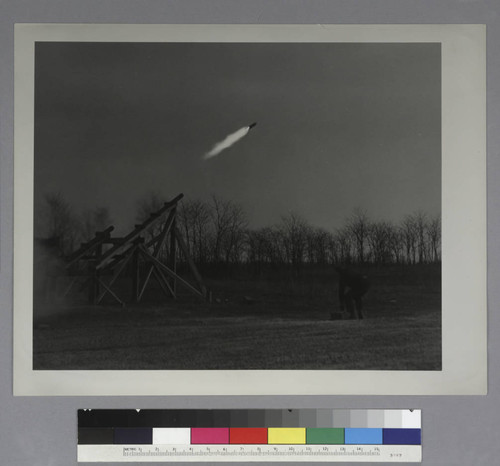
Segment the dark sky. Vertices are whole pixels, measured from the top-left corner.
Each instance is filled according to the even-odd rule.
[[[244,205],[253,226],[276,224],[289,210],[302,214],[311,224],[332,230],[342,225],[355,208],[365,209],[370,218],[397,221],[418,209],[433,215],[440,213],[441,187],[441,70],[439,44],[403,44],[323,43],[319,44],[99,43],[37,43],[35,61],[35,212],[39,212],[45,192],[60,192],[78,210],[100,206],[108,207],[119,232],[134,223],[138,200],[154,190],[169,199],[181,192],[190,199],[207,199],[212,193]],[[235,145],[208,161],[201,157],[228,134],[255,121],[259,124]]]

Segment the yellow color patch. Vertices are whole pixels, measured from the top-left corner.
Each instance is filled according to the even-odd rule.
[[[268,444],[306,444],[306,428],[268,428]]]

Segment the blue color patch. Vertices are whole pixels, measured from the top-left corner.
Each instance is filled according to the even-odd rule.
[[[153,428],[114,428],[114,444],[152,444],[152,436]]]
[[[345,444],[361,444],[359,445],[368,444],[382,444],[383,437],[382,428],[345,428]]]
[[[383,441],[384,445],[421,445],[421,429],[413,428],[383,428]]]

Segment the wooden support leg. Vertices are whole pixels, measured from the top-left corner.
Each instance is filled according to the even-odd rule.
[[[117,302],[124,306],[124,303],[107,285],[98,278],[98,279],[105,290],[113,296]]]
[[[162,232],[155,238],[156,242],[155,249],[154,247],[153,257],[158,258],[159,254],[167,239],[167,238],[175,219],[175,209],[171,211],[169,216],[165,224]],[[138,300],[141,299],[145,291],[151,276],[153,272],[154,265],[150,264],[145,274],[144,281],[139,293]],[[175,297],[175,294],[169,284],[168,289],[172,292],[167,296],[171,297]],[[146,250],[151,245],[155,244],[153,240],[145,246]],[[163,285],[160,281],[160,284],[163,288]],[[164,287],[163,289],[164,293],[165,291]]]
[[[174,291],[172,289],[167,279],[163,274],[160,269],[159,269],[155,267],[154,270],[154,275],[163,291],[166,295],[168,297],[175,297]]]
[[[166,273],[169,277],[174,278],[182,285],[196,295],[205,298],[205,295],[181,277],[172,271],[165,265],[149,253],[144,247],[140,246],[140,249],[142,253],[144,258],[154,264],[157,268],[159,270]]]
[[[115,269],[113,276],[109,282],[108,284],[108,288],[110,288],[118,278],[133,255],[132,251],[130,251],[130,252],[126,258],[122,260],[121,264],[119,264],[117,269]],[[97,300],[97,304],[99,304],[102,300],[108,291],[105,288],[105,290],[101,292]]]
[[[140,291],[140,282],[139,259],[139,252],[137,248],[133,253],[132,264],[132,299],[135,304],[139,301]]]
[[[176,220],[174,219],[172,227],[170,233],[170,241],[169,258],[168,265],[171,270],[176,274],[177,256],[177,245],[175,232],[176,226]],[[176,298],[175,297],[177,292],[177,282],[176,278],[170,278],[169,283],[172,290],[172,297]]]
[[[94,276],[93,280],[94,284],[93,299],[93,304],[97,304],[98,300],[98,296],[100,295],[101,289],[100,282],[99,278],[100,278],[101,271],[94,266]],[[96,264],[100,262],[102,255],[102,243],[97,246],[96,251]]]
[[[89,304],[94,305],[95,305],[97,300],[96,291],[96,282],[98,281],[97,272],[93,264],[89,262],[88,267],[89,282],[88,285],[88,300]]]
[[[180,233],[177,228],[174,228],[175,237],[180,248],[183,252],[184,256],[197,283],[200,289],[200,292],[205,299],[208,299],[208,295],[206,287],[196,266],[189,253],[189,251]]]

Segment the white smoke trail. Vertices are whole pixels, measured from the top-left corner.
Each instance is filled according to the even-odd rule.
[[[229,135],[222,141],[216,144],[215,145],[210,152],[206,153],[203,157],[204,160],[206,160],[216,156],[222,152],[225,149],[229,148],[248,133],[250,128],[249,126],[246,126]]]

